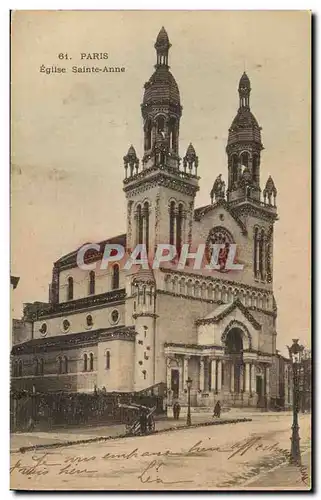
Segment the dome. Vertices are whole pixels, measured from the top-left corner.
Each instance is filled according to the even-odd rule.
[[[155,71],[149,80],[145,85],[145,90],[143,100],[143,104],[147,104],[155,102],[160,103],[164,101],[169,101],[174,104],[180,105],[180,98],[179,89],[175,79],[171,73],[166,66],[158,66]]]
[[[240,141],[253,141],[261,143],[261,130],[259,125],[255,117],[248,107],[240,107],[238,112],[233,121],[229,130],[228,140],[228,144]]]

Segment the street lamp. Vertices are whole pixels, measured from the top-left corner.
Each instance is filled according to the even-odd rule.
[[[192,384],[192,380],[189,376],[186,382],[188,394],[188,404],[187,419],[186,423],[189,427],[191,424],[191,411],[190,396],[190,392]]]
[[[291,448],[290,463],[292,464],[301,465],[300,443],[299,430],[298,420],[299,402],[299,377],[302,352],[305,348],[303,346],[298,344],[298,339],[293,339],[293,343],[291,347],[287,346],[288,348],[292,366],[293,382],[293,422],[292,427]]]

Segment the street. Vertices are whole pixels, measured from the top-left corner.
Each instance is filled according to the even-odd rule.
[[[259,480],[259,488],[286,489],[274,482],[269,485],[270,470],[278,470],[278,481],[282,482],[283,475],[285,480],[292,474],[295,487],[302,489],[309,489],[309,472],[305,465],[305,458],[301,468],[280,465],[288,462],[287,453],[290,449],[290,442],[292,418],[290,414],[251,414],[252,422],[239,423],[179,430],[141,437],[135,437],[56,448],[51,448],[11,454],[11,489],[22,489],[61,490],[65,489],[86,490],[177,490],[248,489],[255,486],[255,481]],[[304,457],[309,457],[311,430],[311,415],[300,415],[301,452]]]

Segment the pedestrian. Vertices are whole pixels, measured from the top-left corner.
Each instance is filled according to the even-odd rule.
[[[176,420],[179,420],[179,418],[181,407],[178,401],[176,404]]]
[[[176,401],[173,405],[173,417],[176,421]]]
[[[179,405],[177,401],[176,401],[173,406],[173,416],[176,421],[178,418],[178,407]]]
[[[220,401],[217,401],[216,406],[215,404],[213,416],[214,417],[220,418],[221,412],[221,406]]]

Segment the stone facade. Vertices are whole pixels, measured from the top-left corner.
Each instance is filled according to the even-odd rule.
[[[263,202],[260,197],[261,159],[262,146],[260,128],[250,109],[250,83],[246,74],[241,77],[239,88],[240,106],[231,126],[227,147],[228,188],[225,194],[225,183],[220,176],[215,180],[208,205],[195,209],[195,199],[199,186],[199,163],[194,147],[191,143],[182,161],[179,156],[179,129],[182,112],[178,86],[168,67],[169,39],[163,28],[156,41],[157,62],[154,73],[145,86],[142,108],[144,123],[144,156],[140,162],[132,145],[124,157],[124,190],[127,206],[127,233],[99,243],[98,249],[86,255],[85,262],[91,269],[81,269],[77,264],[77,249],[54,263],[49,303],[27,304],[23,320],[32,325],[31,337],[14,345],[12,352],[12,385],[17,389],[34,387],[38,390],[94,391],[94,387],[120,391],[140,391],[162,382],[166,382],[168,405],[177,399],[185,406],[187,402],[186,380],[192,378],[191,399],[193,406],[212,407],[216,399],[230,405],[267,407],[279,389],[276,380],[280,375],[276,346],[276,304],[273,293],[273,226],[277,218],[275,202],[276,190],[271,177],[265,186]],[[211,252],[210,245],[217,242],[223,245],[219,258],[227,257],[231,244],[237,244],[236,262],[244,265],[243,270],[226,270],[223,265],[217,270],[194,269],[192,258],[182,270],[177,268],[177,260],[161,265],[159,269],[146,269],[139,265],[129,270],[124,269],[124,260],[110,263],[105,270],[100,265],[106,243],[125,246],[128,255],[139,244],[146,245],[149,261],[153,259],[156,247],[161,243],[174,245],[179,256],[183,244],[189,244],[190,252],[195,252],[200,244],[206,244],[206,252]]]

